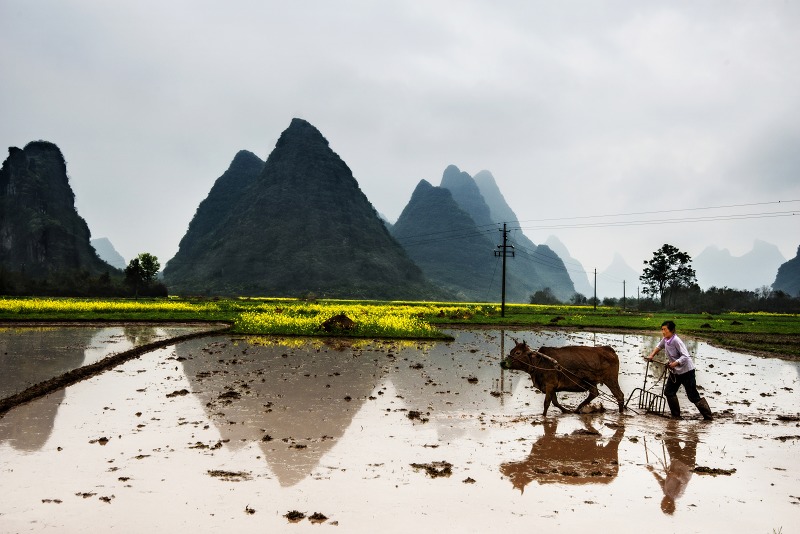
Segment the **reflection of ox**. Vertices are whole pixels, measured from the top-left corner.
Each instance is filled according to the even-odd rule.
[[[502,368],[526,371],[530,374],[534,386],[545,394],[543,415],[546,415],[551,402],[563,412],[568,411],[558,401],[556,393],[561,391],[574,392],[588,391],[590,395],[574,410],[578,412],[599,395],[597,384],[604,384],[610,389],[617,401],[620,411],[624,411],[624,396],[618,384],[619,358],[611,347],[566,346],[557,348],[543,347],[536,351],[532,350],[524,341],[515,346],[501,363]]]
[[[612,437],[604,445],[600,433],[587,424],[587,430],[580,429],[568,435],[556,435],[557,420],[549,419],[544,422],[544,435],[534,443],[527,458],[522,461],[502,463],[500,467],[502,474],[510,479],[514,487],[522,492],[531,481],[536,480],[541,484],[552,483],[575,484],[608,484],[618,475],[618,447],[624,435],[624,426],[618,425]]]

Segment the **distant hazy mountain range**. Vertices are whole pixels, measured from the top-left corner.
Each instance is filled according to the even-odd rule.
[[[569,301],[576,292],[593,297],[594,272],[588,273],[555,235],[538,246],[525,236],[491,173],[484,170],[473,177],[452,164],[445,169],[439,187],[422,179],[394,226],[379,215],[359,187],[350,170],[315,127],[295,118],[279,139],[266,161],[247,151],[240,151],[200,204],[174,257],[165,263],[164,280],[171,292],[180,294],[302,296],[349,298],[500,301],[502,259],[497,256],[505,222],[514,256],[507,258],[506,297],[509,302],[527,302],[534,292],[548,287],[561,301]],[[106,237],[90,241],[87,223],[77,214],[63,156],[55,144],[37,140],[20,149],[12,147],[0,170],[0,293],[17,291],[26,280],[68,280],[88,290],[83,281],[87,272],[101,290],[108,290],[108,272],[120,277],[126,263]],[[769,285],[792,296],[800,295],[800,254],[787,262],[774,245],[756,240],[752,251],[738,258],[711,245],[693,260],[700,286],[752,290]],[[597,274],[597,297],[635,298],[640,276],[617,252],[610,266]],[[46,291],[49,286],[38,284],[37,290]]]
[[[786,260],[775,245],[759,240],[755,240],[752,250],[741,256],[734,256],[726,249],[720,249],[713,245],[706,248],[692,260],[699,284],[702,289],[713,287],[721,288],[725,287],[751,291],[764,286],[770,286],[775,279],[777,270]]]
[[[102,237],[103,238],[92,239],[90,242],[100,258],[104,261],[116,268],[123,270],[127,267],[125,260],[118,252],[108,238]]]
[[[576,292],[581,294],[585,297],[590,298],[594,295],[594,287],[589,278],[589,274],[578,260],[572,257],[566,246],[555,236],[551,234],[544,243],[561,258],[572,281]]]
[[[502,257],[495,254],[501,252],[503,221],[510,227],[506,243],[513,247],[514,256],[506,258],[506,301],[511,302],[528,302],[534,292],[548,288],[560,299],[568,300],[574,293],[574,287],[560,258],[547,246],[536,246],[518,228],[517,218],[504,199],[489,171],[482,171],[475,179],[452,164],[444,170],[440,187],[435,187],[424,179],[419,183],[410,200],[391,230],[393,235],[430,280],[456,294],[460,300],[477,301],[500,301],[502,296]]]

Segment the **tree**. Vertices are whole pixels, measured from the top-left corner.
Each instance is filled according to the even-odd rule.
[[[587,297],[582,294],[578,292],[577,292],[575,293],[574,293],[569,302],[574,305],[585,305],[587,302]]]
[[[160,264],[156,256],[146,253],[140,253],[137,258],[131,260],[125,270],[125,279],[126,283],[133,287],[135,295],[138,297],[139,289],[147,286],[155,282],[157,274],[160,268]]]
[[[672,245],[664,244],[661,248],[653,253],[653,259],[643,261],[646,266],[639,280],[645,285],[644,291],[646,295],[656,296],[660,298],[662,308],[666,307],[668,294],[683,288],[691,288],[697,284],[695,271],[691,265],[691,258],[688,253],[682,252]]]
[[[529,300],[530,304],[558,304],[560,303],[550,288],[546,286],[546,288],[537,291],[532,295],[531,295]]]

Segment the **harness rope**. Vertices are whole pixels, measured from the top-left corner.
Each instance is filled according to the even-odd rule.
[[[563,373],[575,386],[584,387],[588,384],[594,386],[598,392],[597,396],[603,398],[608,401],[618,403],[617,399],[600,390],[597,386],[585,380],[580,378],[569,370],[560,365],[558,361],[551,357],[538,351],[532,349],[526,345],[528,349],[525,354],[528,358],[527,362],[522,361],[509,353],[509,358],[532,369],[547,371],[553,370],[548,368],[537,366],[532,363],[532,355],[535,354],[551,362],[554,366],[556,371]],[[580,379],[583,383],[579,383]],[[638,413],[631,409],[634,413]]]

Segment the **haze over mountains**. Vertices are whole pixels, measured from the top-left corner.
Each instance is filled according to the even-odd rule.
[[[498,255],[504,221],[509,226],[508,241],[515,254],[507,259],[506,298],[508,302],[528,302],[534,292],[548,288],[559,300],[567,302],[578,292],[589,298],[595,293],[588,273],[556,236],[550,236],[545,244],[535,245],[520,229],[518,217],[510,208],[490,171],[481,171],[473,177],[452,164],[444,170],[439,187],[421,179],[395,225],[386,223],[367,199],[346,163],[333,151],[318,129],[302,119],[293,119],[265,162],[249,151],[239,151],[199,205],[176,254],[166,264],[163,277],[170,291],[176,294],[302,296],[345,298],[500,301],[502,259]],[[88,225],[77,213],[62,154],[56,145],[39,140],[28,144],[23,151],[12,146],[0,172],[0,275],[6,272],[45,277],[55,272],[82,271],[93,277],[126,266],[107,237],[89,241]],[[737,258],[711,245],[693,261],[701,285],[753,290],[771,284],[794,297],[798,292],[798,258],[786,262],[775,246],[758,240],[750,253]],[[639,274],[617,252],[611,265],[597,274],[597,297],[635,297]],[[99,259],[98,252],[113,265]]]
[[[728,249],[720,249],[713,245],[706,248],[692,260],[700,287],[706,289],[713,286],[719,288],[726,287],[747,290],[753,290],[765,286],[771,286],[775,279],[777,270],[786,260],[775,245],[756,239],[751,250],[742,256],[733,256]]]
[[[103,238],[91,239],[90,243],[97,253],[100,258],[114,267],[118,269],[124,270],[127,265],[127,261],[122,257],[108,238],[102,237]]]
[[[500,213],[513,222],[517,219],[500,193],[490,173],[484,171],[482,182],[494,208],[488,204],[476,180],[453,164],[444,169],[440,187],[435,187],[425,180],[420,181],[409,202],[392,228],[392,234],[432,281],[455,292],[462,300],[497,301],[501,300],[502,272],[502,257],[494,255],[502,241],[502,223],[496,222],[493,213]],[[574,287],[560,259],[547,246],[537,247],[521,233],[509,233],[507,243],[513,247],[514,256],[506,259],[506,300],[510,302],[527,302],[534,292],[548,288],[559,298],[568,299],[574,294]]]

